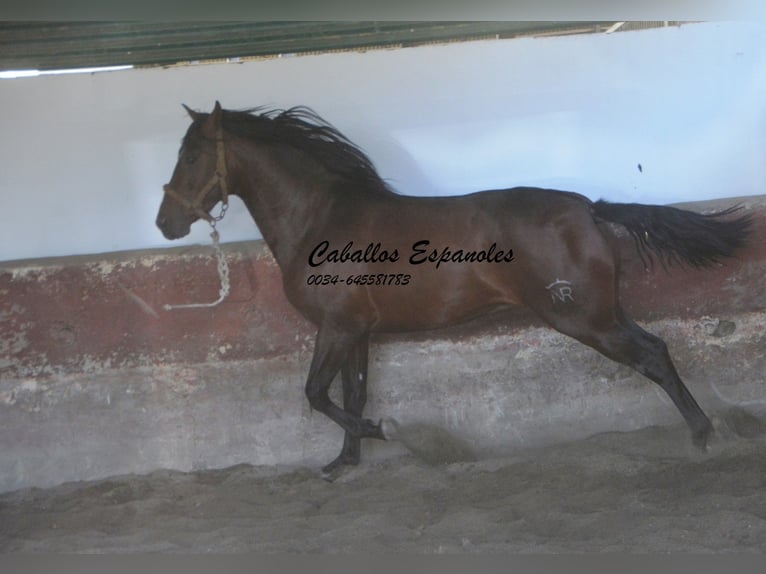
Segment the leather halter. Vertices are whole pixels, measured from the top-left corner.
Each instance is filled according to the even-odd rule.
[[[223,218],[228,208],[228,199],[227,170],[222,127],[219,126],[216,133],[216,142],[217,162],[215,171],[206,184],[192,201],[188,200],[175,190],[168,184],[164,185],[163,189],[165,193],[179,203],[193,214],[206,221],[213,227]],[[221,211],[218,216],[213,216],[202,208],[202,204],[206,197],[217,185],[220,189],[222,206]]]

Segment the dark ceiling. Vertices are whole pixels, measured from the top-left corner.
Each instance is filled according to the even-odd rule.
[[[292,21],[182,22],[35,22],[1,21],[0,26],[0,70],[38,69],[43,70],[122,65],[147,66],[167,66],[185,62],[257,57],[341,50],[357,50],[386,47],[403,47],[434,43],[489,38],[605,32],[614,26],[615,22],[515,22],[483,21],[479,22],[381,21],[338,21],[298,22]],[[626,23],[621,30],[664,25],[660,22]]]

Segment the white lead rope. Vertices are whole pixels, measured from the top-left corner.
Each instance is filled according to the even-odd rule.
[[[167,311],[185,308],[204,308],[216,306],[221,303],[230,292],[230,286],[229,269],[224,255],[220,247],[219,240],[219,234],[213,225],[213,229],[211,236],[217,262],[217,270],[219,275],[220,283],[219,296],[217,300],[209,303],[178,304],[174,305],[168,304],[163,305],[163,309]]]

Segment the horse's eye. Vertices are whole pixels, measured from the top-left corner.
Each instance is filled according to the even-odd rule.
[[[193,165],[197,160],[197,155],[195,154],[187,154],[185,158],[185,162],[189,165]]]

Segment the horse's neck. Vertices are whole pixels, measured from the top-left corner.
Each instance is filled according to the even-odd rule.
[[[266,149],[259,152],[241,154],[238,163],[241,168],[236,179],[238,184],[235,192],[243,200],[279,265],[284,268],[298,255],[298,249],[304,238],[322,224],[324,214],[329,210],[333,201],[333,195],[330,189],[332,179],[325,169],[300,154],[290,153],[283,149]]]

